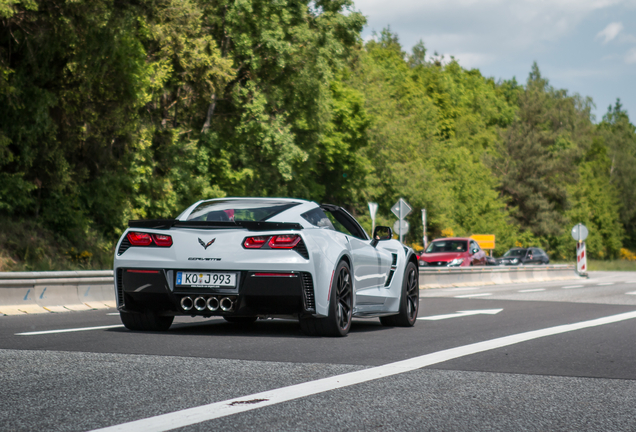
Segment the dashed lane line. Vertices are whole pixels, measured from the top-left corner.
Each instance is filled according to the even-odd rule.
[[[456,298],[466,298],[477,297],[490,296],[493,294],[491,293],[477,293],[475,294],[470,294],[454,296]]]
[[[531,289],[519,290],[518,292],[522,293],[535,292],[545,291],[545,289],[541,288],[537,289]]]
[[[597,286],[606,286],[612,285],[616,284],[613,282],[606,282],[604,283],[598,283]]]
[[[583,285],[574,285],[570,286],[565,286],[561,288],[563,289],[570,289],[581,288],[585,286]]]
[[[540,338],[623,321],[636,318],[636,311],[576,323],[569,324],[507,336],[445,350],[384,365],[267,391],[147,418],[100,429],[93,432],[161,432],[176,429],[281,403],[404,373],[465,356],[496,349]]]

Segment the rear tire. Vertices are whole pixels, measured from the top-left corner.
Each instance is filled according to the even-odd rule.
[[[324,318],[313,318],[315,317],[303,318],[300,321],[300,326],[303,333],[312,336],[329,336],[342,337],[347,335],[350,329],[352,320],[353,300],[353,293],[350,270],[348,265],[345,261],[341,261],[335,271],[334,278],[332,282],[328,317]]]
[[[399,313],[396,315],[381,317],[380,320],[381,324],[385,326],[410,327],[414,325],[417,318],[419,307],[419,280],[417,267],[411,262],[409,262],[405,271],[401,296],[400,301]]]
[[[241,317],[227,316],[223,316],[223,317],[227,322],[237,324],[250,324],[254,323],[257,319],[257,317]]]
[[[161,316],[151,311],[146,311],[142,313],[138,313],[120,312],[120,317],[122,322],[127,329],[137,331],[165,331],[169,329],[174,319],[174,316]]]

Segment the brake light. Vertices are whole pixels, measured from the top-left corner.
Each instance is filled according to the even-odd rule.
[[[129,241],[133,246],[148,246],[153,243],[150,234],[146,233],[134,232],[130,232],[126,235]]]
[[[301,238],[299,235],[277,235],[271,237],[268,243],[269,247],[273,249],[292,249],[300,242]]]
[[[246,248],[253,249],[258,249],[262,247],[266,242],[268,238],[268,237],[264,236],[260,236],[258,237],[249,237],[244,240],[244,244],[242,245]]]
[[[172,244],[172,239],[170,235],[165,235],[153,234],[152,237],[156,245],[160,247],[170,247]]]
[[[128,232],[127,237],[132,246],[149,246],[153,245],[160,247],[168,247],[172,246],[172,237],[169,235],[152,234],[139,232]]]

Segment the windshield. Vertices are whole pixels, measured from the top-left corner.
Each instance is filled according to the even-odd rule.
[[[301,203],[293,202],[269,200],[245,200],[229,199],[227,200],[219,200],[208,202],[203,202],[193,210],[187,220],[190,221],[227,222],[240,221],[265,221],[278,214]]]
[[[507,251],[504,255],[504,257],[516,257],[525,256],[526,252],[526,249],[514,249]]]
[[[448,241],[435,241],[430,244],[426,250],[426,253],[449,252],[467,252],[467,241],[457,240],[450,240]]]

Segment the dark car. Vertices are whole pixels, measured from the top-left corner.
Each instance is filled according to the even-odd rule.
[[[549,264],[549,258],[546,253],[542,249],[534,247],[529,248],[513,248],[506,252],[502,257],[497,260],[500,265],[520,265],[543,264]]]
[[[473,239],[465,238],[443,238],[437,239],[431,242],[426,249],[418,258],[420,267],[463,267],[477,265],[486,265],[486,254]]]
[[[491,256],[487,255],[486,256],[486,265],[494,266],[499,264],[497,261],[497,259]]]

